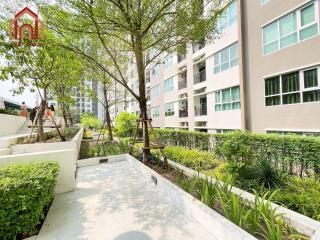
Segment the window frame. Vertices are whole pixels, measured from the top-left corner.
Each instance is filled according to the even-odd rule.
[[[215,75],[216,74],[223,72],[239,65],[239,49],[238,40],[230,45],[220,50],[213,55],[214,67],[213,71]],[[228,60],[223,62],[222,61],[221,53],[224,51],[227,51],[228,53]],[[231,58],[231,49],[234,47],[236,47],[237,51],[237,55],[236,53],[235,57]],[[228,64],[228,66],[226,69],[222,69],[222,65],[224,64]],[[217,56],[218,58],[218,62],[217,64],[215,60]],[[231,64],[232,62],[236,62],[236,64]],[[215,70],[218,69],[218,71]]]
[[[300,104],[315,103],[319,103],[320,101],[313,101],[305,102],[303,98],[303,93],[306,92],[315,91],[320,90],[320,78],[319,80],[320,74],[320,65],[315,65],[317,66],[313,66],[300,69],[293,70],[289,72],[286,72],[272,76],[271,76],[264,78],[264,91],[265,107],[275,107],[291,105]],[[288,74],[293,73],[295,72],[299,72],[299,87],[300,87],[299,91],[295,91],[283,93],[282,88],[282,76]],[[279,94],[271,95],[266,95],[266,79],[273,78],[271,77],[276,77],[279,76],[280,86],[279,84],[280,89],[280,93]],[[306,88],[304,84],[304,71],[308,71],[313,69],[317,69],[317,81],[318,85],[314,87],[312,87]],[[300,102],[296,103],[283,104],[283,96],[291,94],[295,94],[293,93],[299,93],[300,97]],[[266,105],[266,98],[270,97],[274,97],[272,96],[280,96],[280,103],[277,105],[269,105],[271,106]]]
[[[165,103],[165,117],[175,116],[175,102],[167,102],[169,103]],[[168,108],[168,106],[171,106],[171,108]]]
[[[239,88],[239,93],[240,91],[240,87],[241,86],[237,85],[232,87],[222,89],[215,91],[214,92],[214,106],[215,112],[219,112],[228,111],[237,110],[241,109],[241,98],[239,94],[239,100],[233,100],[232,97],[232,89],[237,88]],[[222,96],[223,91],[225,91],[227,90],[229,91],[230,97],[229,101],[224,101],[223,98],[223,94]],[[230,105],[230,109],[223,109],[223,105],[225,104],[229,104]],[[233,105],[240,103],[240,108],[233,108]],[[217,103],[217,93],[219,96],[219,100]]]
[[[313,0],[309,2],[302,5],[295,9],[293,9],[285,14],[269,22],[261,27],[262,41],[262,50],[263,56],[266,56],[291,46],[313,38],[320,35],[320,15],[319,17],[320,1],[318,0]],[[280,41],[284,38],[290,35],[290,34],[280,37],[280,19],[281,19],[293,13],[295,13],[296,21],[296,25],[297,41],[288,45],[281,47]],[[264,42],[264,29],[274,23],[276,23],[277,27],[277,34],[278,38],[277,39],[278,43],[277,45],[277,49],[269,52],[267,54],[265,51],[265,46],[270,44],[273,42],[272,41],[265,43]],[[301,27],[301,11],[314,4],[314,8],[315,18],[314,22],[310,23],[305,26]],[[305,29],[312,26],[312,25],[317,24],[317,34],[313,36],[301,40],[301,36],[300,32]]]
[[[160,117],[160,105],[156,106],[155,106],[151,108],[151,116],[152,118],[156,118]],[[156,110],[158,111],[155,111]]]
[[[174,90],[174,79],[175,78],[171,77],[165,80],[164,81],[164,92],[166,93],[170,92]],[[169,87],[165,84],[168,82],[172,83],[169,85]]]
[[[150,97],[156,97],[160,96],[160,84],[156,84],[158,85],[154,85],[154,86],[150,88]],[[156,94],[155,93],[155,89],[157,89]]]

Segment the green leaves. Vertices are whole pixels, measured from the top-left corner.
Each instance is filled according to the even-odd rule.
[[[14,165],[0,169],[0,238],[6,240],[11,240],[15,239],[18,233],[29,233],[35,230],[36,225],[39,224],[40,220],[43,216],[44,207],[48,207],[53,197],[53,191],[56,183],[59,170],[59,165],[54,162],[39,162],[37,163],[33,163]]]
[[[116,121],[116,126],[115,130],[116,130],[120,137],[129,137],[133,135],[133,131],[136,129],[137,122],[136,121],[138,118],[136,114],[126,112],[122,112],[117,116]]]

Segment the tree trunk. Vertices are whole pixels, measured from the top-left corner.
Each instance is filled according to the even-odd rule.
[[[44,128],[43,125],[43,117],[45,112],[46,106],[46,100],[42,99],[44,100],[41,100],[41,104],[40,108],[41,108],[39,113],[38,120],[39,125],[38,127],[38,131],[39,141],[41,142],[45,142]]]
[[[139,83],[139,103],[141,114],[143,137],[143,162],[147,164],[147,158],[150,153],[150,145],[148,129],[148,125],[147,106],[147,102],[145,88],[145,67],[143,51],[141,38],[137,37],[136,42],[135,56],[136,60],[137,68]]]
[[[62,115],[64,122],[66,128],[68,125],[68,121],[66,111],[65,104],[63,103],[61,105]]]
[[[111,119],[109,109],[109,104],[108,100],[107,91],[106,83],[103,83],[103,92],[104,96],[105,110],[105,120],[107,125],[108,133],[108,137],[110,142],[114,141],[113,140],[113,137],[111,123]]]
[[[67,118],[69,122],[70,126],[72,126],[73,128],[74,122],[73,124],[73,119],[71,114],[69,105],[67,105],[69,104],[65,105],[67,114]]]

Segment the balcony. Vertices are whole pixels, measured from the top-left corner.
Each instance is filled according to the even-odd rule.
[[[204,96],[199,96],[195,97],[195,109],[194,107],[195,111],[195,116],[206,116],[207,114],[207,99],[206,95],[202,95]]]
[[[201,49],[205,47],[205,40],[201,40],[201,41],[196,42],[192,44],[193,53],[195,53]]]
[[[186,57],[186,55],[184,54],[179,54],[177,55],[178,61],[178,63],[182,62]]]
[[[199,72],[194,75],[194,84],[196,84],[206,81],[206,70],[203,70]]]
[[[179,90],[183,89],[187,87],[187,82],[185,81],[179,81],[178,84],[178,90]]]
[[[205,105],[201,107],[195,107],[195,116],[206,116],[207,114],[207,105]]]
[[[186,100],[182,100],[180,101],[179,102],[179,118],[183,118],[188,117],[188,101]]]

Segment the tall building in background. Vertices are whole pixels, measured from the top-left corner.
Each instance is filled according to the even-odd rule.
[[[174,52],[162,54],[146,71],[146,87],[149,114],[152,118],[154,126],[162,128],[183,129],[210,132],[223,132],[238,129],[243,129],[262,133],[275,132],[284,134],[290,132],[307,135],[320,135],[320,83],[319,79],[320,69],[320,40],[319,36],[320,28],[320,5],[319,0],[234,0],[226,9],[220,18],[218,24],[219,37],[213,43],[203,40],[186,46],[185,54]],[[132,60],[128,65],[127,77],[131,88],[138,92],[138,79],[135,64]],[[139,105],[132,97],[127,111],[139,114]],[[204,8],[204,14],[211,7],[207,4]]]
[[[92,99],[87,92],[83,93],[80,91],[77,92],[76,103],[76,107],[79,114],[80,115],[86,112],[91,113],[98,117],[98,100],[96,99]],[[85,80],[84,83],[86,85],[86,89],[88,90],[92,90],[97,97],[98,93],[98,87],[96,82],[91,80]]]

